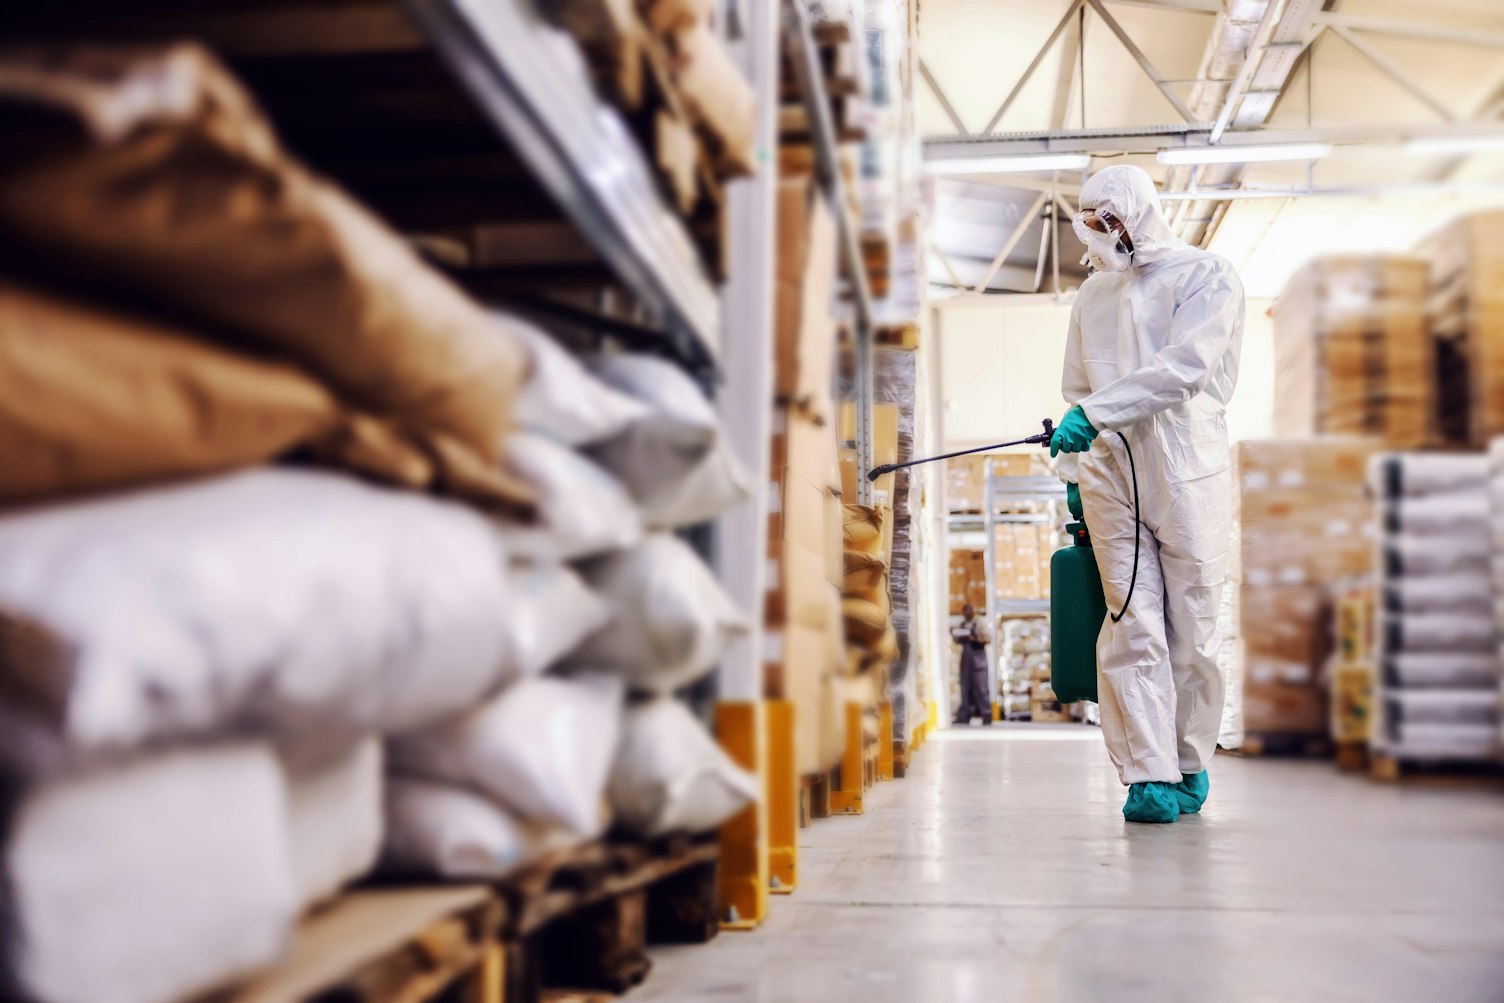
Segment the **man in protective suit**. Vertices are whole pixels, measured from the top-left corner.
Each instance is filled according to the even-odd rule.
[[[1103,623],[1097,645],[1101,725],[1108,751],[1130,791],[1122,813],[1133,822],[1169,822],[1200,809],[1208,793],[1207,767],[1215,748],[1223,704],[1223,683],[1216,662],[1219,640],[1217,623],[1231,534],[1231,471],[1225,412],[1237,380],[1244,313],[1244,291],[1231,263],[1219,256],[1190,247],[1170,232],[1150,177],[1138,167],[1118,164],[1095,173],[1083,187],[1074,231],[1088,248],[1084,261],[1094,269],[1073,301],[1061,387],[1070,408],[1050,442],[1074,513],[1088,525],[1110,615],[1126,612]]]

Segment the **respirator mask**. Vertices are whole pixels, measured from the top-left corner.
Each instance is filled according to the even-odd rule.
[[[1110,272],[1125,272],[1133,263],[1133,244],[1125,226],[1111,213],[1105,210],[1088,209],[1078,213],[1073,222],[1073,230],[1088,250],[1081,260],[1081,264],[1088,264],[1097,271]]]

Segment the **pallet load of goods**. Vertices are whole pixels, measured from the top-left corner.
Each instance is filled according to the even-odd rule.
[[[1328,697],[1319,675],[1332,647],[1327,612],[1333,584],[1373,573],[1376,544],[1372,506],[1364,490],[1369,459],[1383,448],[1373,439],[1330,437],[1312,439],[1241,441],[1233,449],[1235,542],[1228,587],[1234,590],[1236,632],[1233,638],[1243,691],[1244,748],[1251,752],[1279,747],[1306,749],[1326,745],[1328,732]]]
[[[332,990],[333,966],[378,960],[351,950],[359,935],[401,943],[433,928],[408,985],[438,990],[465,973],[532,986],[562,969],[616,991],[642,977],[641,922],[610,959],[570,960],[606,910],[643,911],[646,887],[694,864],[697,901],[665,905],[700,939],[716,929],[714,845],[699,840],[757,797],[754,778],[728,759],[678,692],[700,683],[749,624],[680,533],[746,499],[753,485],[730,454],[714,409],[685,370],[660,358],[605,349],[579,357],[529,321],[483,308],[342,189],[289,155],[251,93],[203,48],[135,46],[4,57],[0,94],[16,155],[0,166],[0,238],[16,261],[0,290],[0,467],[0,702],[10,904],[0,936],[0,995],[72,1003],[168,1003],[218,990],[226,998],[302,998]],[[400,886],[344,891],[376,871]]]
[[[1375,628],[1377,674],[1369,739],[1375,776],[1393,778],[1407,765],[1494,763],[1500,752],[1500,683],[1497,621],[1493,587],[1494,559],[1484,527],[1491,523],[1489,458],[1487,454],[1395,453],[1375,456],[1369,477],[1382,529]]]

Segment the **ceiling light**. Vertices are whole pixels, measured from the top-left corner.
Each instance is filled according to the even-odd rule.
[[[1089,166],[1090,158],[1087,154],[1060,153],[1022,156],[959,158],[929,160],[924,163],[927,173],[951,175],[1007,173],[1060,170],[1080,170]]]
[[[1331,153],[1332,145],[1324,143],[1303,143],[1305,144],[1195,147],[1162,150],[1155,156],[1159,163],[1169,165],[1235,164],[1258,162],[1285,161],[1305,161],[1319,159]]]
[[[1467,136],[1435,136],[1411,139],[1404,144],[1404,152],[1423,155],[1446,154],[1463,154],[1484,151],[1504,149],[1504,134],[1490,134]]]

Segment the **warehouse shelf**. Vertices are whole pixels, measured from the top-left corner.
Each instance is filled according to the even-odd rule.
[[[643,152],[618,115],[604,106],[592,89],[588,69],[574,40],[546,21],[537,5],[527,0],[497,3],[480,0],[408,0],[407,6],[479,106],[511,142],[548,191],[650,313],[662,323],[674,353],[692,365],[712,366],[720,355],[720,302],[685,226],[660,195]]]
[[[854,312],[854,355],[856,398],[856,444],[858,469],[865,471],[874,467],[872,416],[874,393],[874,367],[872,355],[874,336],[874,307],[862,252],[858,226],[851,212],[837,158],[838,137],[830,110],[830,101],[806,4],[797,0],[784,0],[785,43],[805,108],[814,156],[815,177],[837,222],[841,261],[850,289]],[[873,503],[873,486],[864,478],[858,478],[858,501],[866,506]]]

